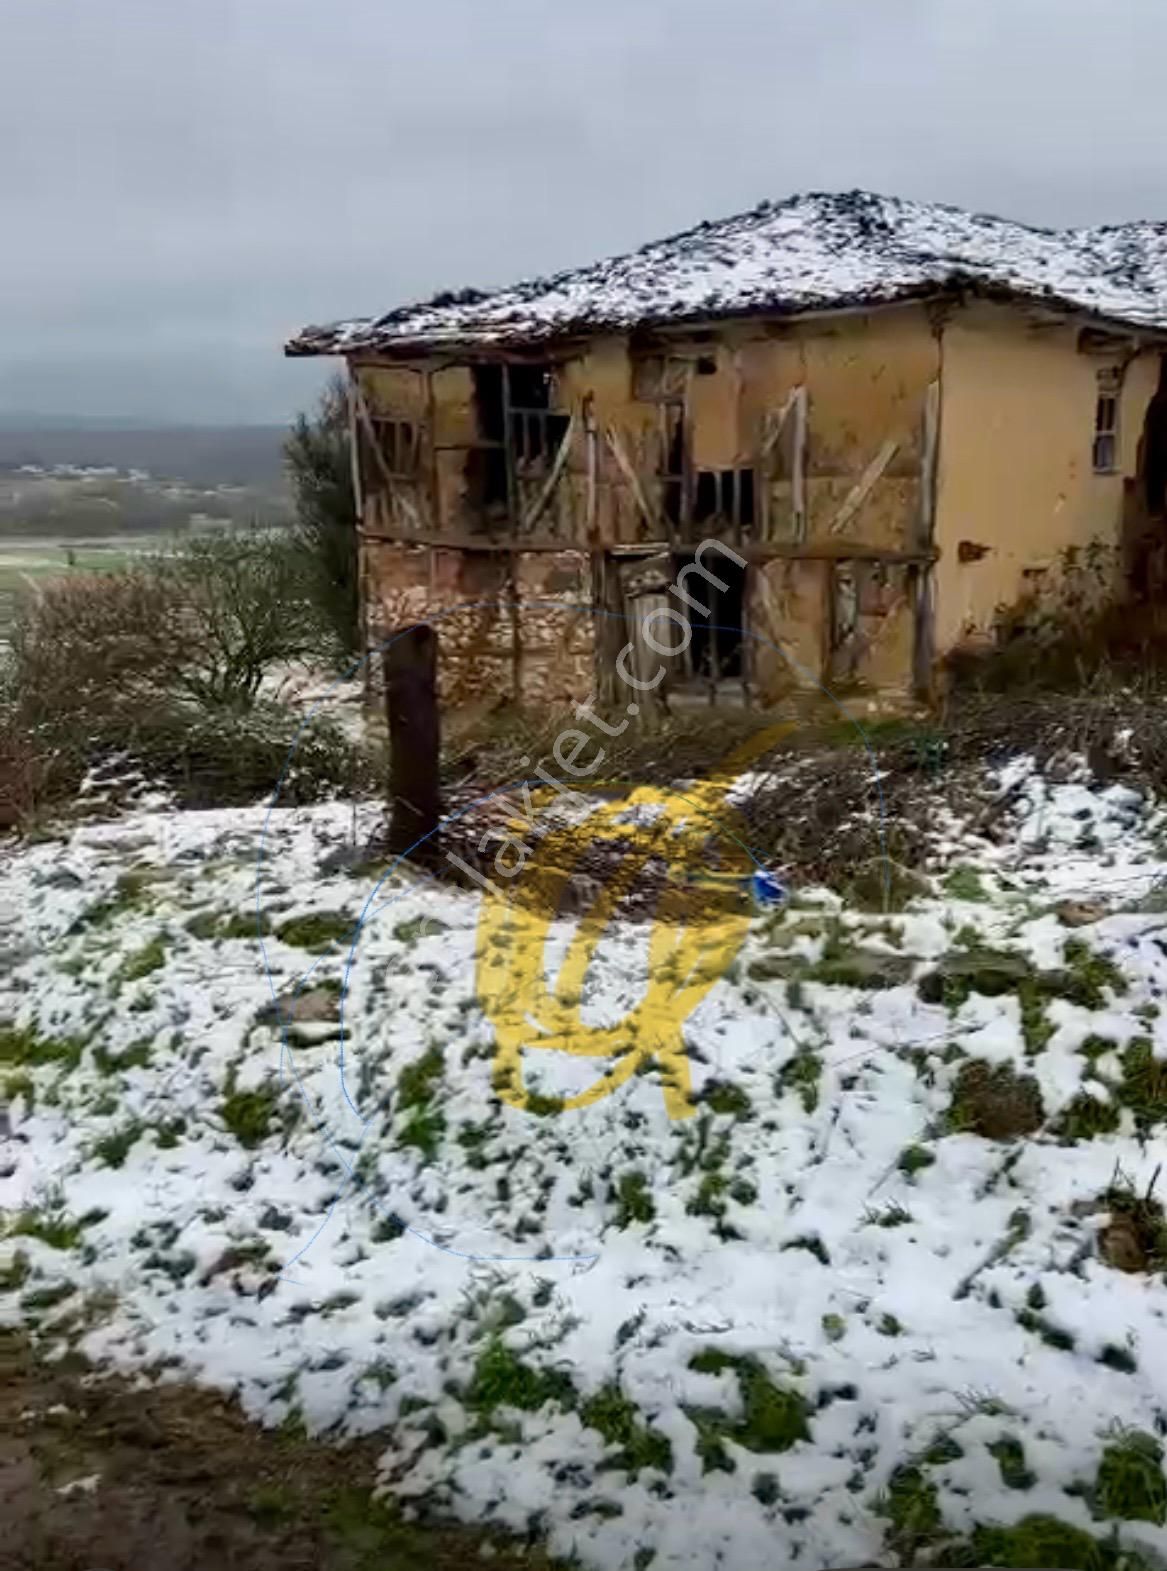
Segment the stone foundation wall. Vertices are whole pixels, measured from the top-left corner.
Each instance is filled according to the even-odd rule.
[[[588,553],[574,550],[516,553],[512,595],[511,558],[505,552],[483,552],[368,541],[364,542],[368,640],[374,649],[397,628],[419,621],[430,621],[439,637],[439,693],[444,704],[490,707],[503,700],[564,705],[586,699],[593,689],[595,661],[595,626],[590,610],[590,567]]]

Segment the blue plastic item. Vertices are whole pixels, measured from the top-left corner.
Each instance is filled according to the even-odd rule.
[[[776,874],[767,870],[760,869],[751,874],[750,887],[755,903],[762,909],[773,909],[784,905],[789,897],[789,889]]]

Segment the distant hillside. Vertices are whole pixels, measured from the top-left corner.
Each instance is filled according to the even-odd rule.
[[[79,425],[33,424],[22,426],[0,424],[0,537],[6,539],[89,538],[172,533],[194,523],[256,521],[275,524],[288,518],[290,499],[281,452],[287,429],[279,426],[200,427],[105,427],[86,421]]]
[[[19,425],[0,417],[0,471],[9,471],[28,464],[50,469],[60,465],[78,468],[111,467],[124,473],[134,470],[145,471],[156,479],[177,481],[200,487],[241,486],[283,494],[282,445],[287,433],[284,426],[186,427],[109,427],[87,420],[71,426],[52,422]]]

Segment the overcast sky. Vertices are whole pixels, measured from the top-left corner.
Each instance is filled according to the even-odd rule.
[[[306,322],[376,312],[449,286],[497,284],[592,258],[798,190],[866,188],[981,208],[1049,224],[1167,215],[1167,9],[1162,0],[591,0],[579,5],[556,0],[0,0],[0,409],[225,421],[283,419],[315,395],[321,363],[283,361],[282,339]]]

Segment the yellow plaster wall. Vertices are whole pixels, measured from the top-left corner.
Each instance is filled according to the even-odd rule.
[[[1126,370],[1120,402],[1120,466],[1115,474],[1094,474],[1092,460],[1098,370],[1118,364],[1117,357],[1079,352],[1076,327],[1031,323],[1018,310],[976,304],[953,316],[944,329],[936,542],[942,554],[935,570],[937,652],[941,654],[960,641],[989,634],[998,608],[1016,604],[1030,594],[1048,594],[1056,583],[1062,551],[1070,545],[1083,549],[1096,539],[1118,548],[1124,507],[1124,480],[1133,480],[1146,407],[1158,378],[1158,353],[1144,352]],[[960,563],[958,553],[961,540],[990,548],[979,561]]]

